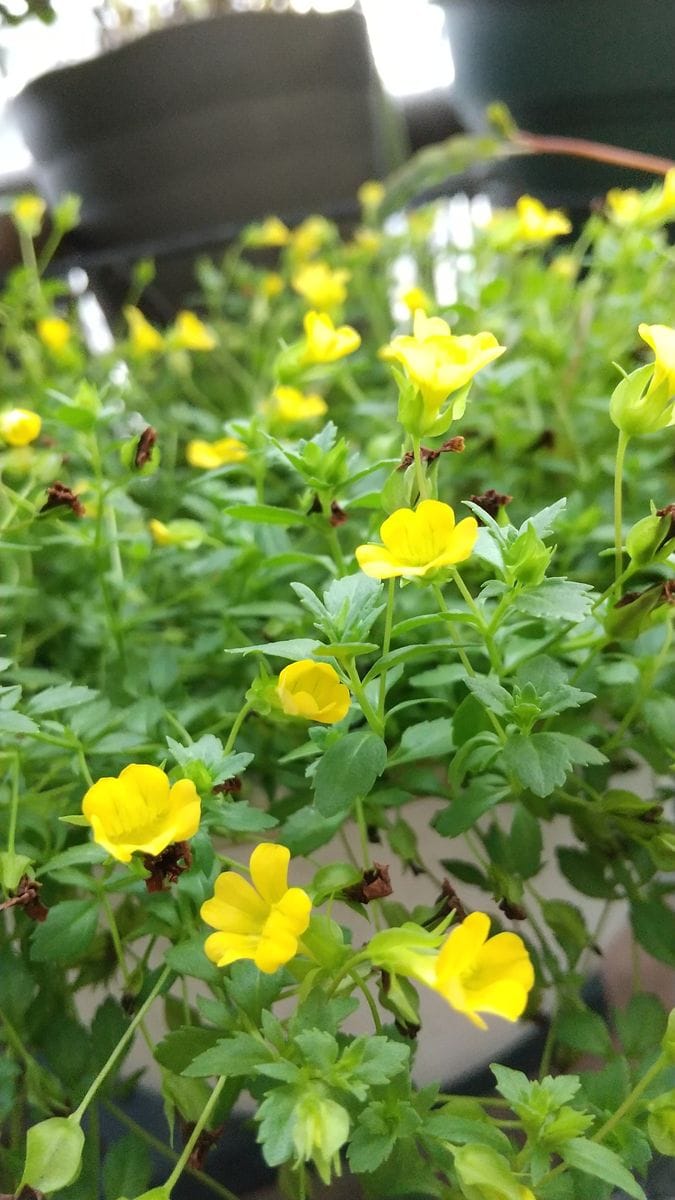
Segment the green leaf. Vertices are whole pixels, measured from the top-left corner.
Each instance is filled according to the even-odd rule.
[[[129,1132],[114,1143],[106,1154],[103,1166],[103,1187],[105,1200],[115,1200],[124,1195],[134,1196],[146,1189],[150,1179],[151,1165],[149,1152],[145,1143],[134,1132]]]
[[[432,720],[424,721],[406,728],[402,736],[400,746],[390,757],[390,765],[398,765],[427,758],[442,758],[448,755],[452,749],[452,722],[450,718],[439,718]]]
[[[515,808],[509,836],[509,847],[511,860],[519,876],[523,879],[528,879],[536,875],[541,870],[542,838],[540,823],[523,804],[517,804]]]
[[[608,1056],[612,1054],[612,1044],[608,1028],[598,1013],[580,1007],[567,1009],[560,1013],[556,1023],[557,1038],[565,1045],[580,1053],[590,1053],[601,1056]]]
[[[232,1037],[219,1040],[216,1045],[200,1053],[182,1072],[186,1077],[200,1077],[213,1075],[244,1076],[252,1074],[259,1064],[273,1061],[274,1056],[271,1050],[260,1040],[251,1034],[242,1032]]]
[[[28,704],[29,711],[34,714],[40,714],[64,709],[88,703],[98,696],[98,691],[85,686],[75,686],[69,683],[63,683],[49,688],[35,695]]]
[[[455,837],[471,828],[482,815],[497,805],[507,793],[507,789],[500,778],[496,786],[493,776],[483,776],[475,779],[454,797],[449,807],[443,810],[434,817],[432,822],[437,831],[446,837]]]
[[[456,1145],[471,1144],[478,1144],[490,1146],[499,1152],[509,1152],[511,1147],[507,1137],[488,1120],[482,1121],[456,1115],[452,1112],[439,1111],[434,1113],[425,1121],[424,1128],[425,1133]]]
[[[511,696],[507,690],[500,685],[496,678],[489,676],[482,676],[478,675],[474,677],[467,676],[463,682],[487,709],[498,715],[506,715],[511,711],[513,704]]]
[[[661,1001],[654,994],[636,993],[630,1000],[626,1009],[615,1014],[616,1026],[625,1054],[631,1057],[641,1057],[659,1046],[666,1030],[667,1022],[667,1013]]]
[[[559,847],[556,851],[561,871],[572,886],[583,894],[595,898],[612,898],[616,895],[613,881],[607,878],[607,866],[599,857],[573,847]]]
[[[37,926],[33,932],[30,956],[35,962],[46,962],[71,963],[81,958],[94,938],[98,921],[98,911],[96,905],[90,900],[65,900],[50,908],[46,920]]]
[[[607,761],[605,756],[589,743],[571,735],[556,733],[541,732],[526,736],[520,733],[512,734],[503,749],[503,762],[507,769],[514,774],[521,784],[540,797],[547,797],[558,787],[563,786],[568,774],[574,765],[598,765]]]
[[[535,587],[526,588],[514,595],[513,604],[515,608],[528,615],[549,621],[559,621],[579,623],[587,616],[591,608],[595,594],[590,585],[571,581],[563,578],[548,578]]]
[[[84,1134],[79,1124],[69,1118],[52,1117],[28,1129],[25,1166],[18,1192],[28,1186],[41,1193],[50,1193],[66,1187],[76,1178],[80,1168],[84,1143]]]
[[[38,876],[56,871],[63,868],[84,864],[90,865],[100,863],[106,860],[107,854],[101,847],[94,843],[85,842],[76,846],[72,846],[56,855],[37,871]]]
[[[645,901],[631,901],[631,923],[635,937],[642,947],[655,958],[671,966],[675,966],[675,912],[657,899]]]
[[[208,983],[217,983],[222,975],[206,956],[204,949],[204,938],[199,934],[197,937],[185,942],[180,943],[170,948],[166,956],[166,962],[179,974],[199,979]]]
[[[541,904],[542,915],[565,954],[570,966],[575,966],[581,952],[589,942],[589,936],[585,922],[580,910],[567,901],[554,900],[550,901],[544,900]]]
[[[242,504],[226,507],[222,510],[223,514],[237,520],[259,524],[289,527],[301,525],[314,527],[315,523],[309,516],[295,510],[263,504],[249,505]]]
[[[318,765],[315,777],[315,803],[319,814],[328,818],[349,812],[354,801],[367,795],[387,765],[387,749],[383,740],[371,732],[361,731],[347,734],[328,748]]]
[[[260,653],[273,657],[277,657],[291,661],[298,661],[314,657],[315,651],[322,649],[316,638],[308,639],[298,638],[235,648],[225,649],[224,654],[246,656],[253,653]]]
[[[222,1037],[222,1031],[194,1026],[186,1026],[168,1033],[155,1048],[154,1056],[160,1065],[178,1074],[183,1073],[190,1064],[201,1054],[213,1048]]]
[[[607,1147],[582,1138],[575,1138],[561,1146],[560,1153],[566,1165],[598,1178],[615,1187],[621,1189],[636,1200],[647,1200],[644,1191],[624,1165],[618,1155]]]
[[[217,822],[219,830],[228,833],[254,833],[261,832],[274,827],[278,824],[278,820],[270,814],[254,807],[245,801],[231,801],[223,804],[217,811]]]
[[[8,710],[0,709],[0,732],[7,733],[31,733],[37,731],[39,727],[35,722],[28,717],[12,710]]]
[[[269,1166],[276,1167],[292,1159],[294,1155],[293,1135],[295,1123],[295,1109],[299,1096],[294,1088],[282,1085],[273,1089],[260,1106],[256,1114],[256,1119],[259,1123],[258,1140],[261,1144],[265,1160]]]

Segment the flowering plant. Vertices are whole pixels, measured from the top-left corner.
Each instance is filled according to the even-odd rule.
[[[383,224],[381,187],[363,189],[363,222],[349,238],[318,216],[291,230],[277,217],[245,230],[220,263],[200,262],[201,305],[160,330],[141,311],[137,289],[111,348],[94,353],[75,301],[43,268],[76,210],[66,198],[40,260],[34,249],[45,208],[30,196],[13,206],[24,257],[1,298],[0,513],[4,630],[0,815],[0,1191],[91,1200],[102,1186],[107,1200],[168,1200],[184,1170],[230,1200],[228,1181],[209,1175],[207,1154],[240,1097],[247,1097],[262,1155],[294,1200],[348,1168],[366,1197],[425,1196],[456,1200],[607,1200],[615,1187],[640,1200],[651,1155],[673,1153],[675,1028],[641,974],[648,958],[673,966],[675,921],[668,902],[675,835],[664,811],[673,756],[672,569],[675,527],[671,479],[675,336],[665,298],[673,295],[675,269],[665,230],[673,176],[646,196],[616,194],[572,237],[567,218],[528,198],[454,242],[442,209],[427,207]],[[488,1093],[471,1098],[452,1088],[453,1040],[484,1061],[481,1039],[515,1024],[546,1030],[538,1078],[495,1063]],[[137,1078],[124,1063],[137,1037],[145,1041],[169,1120],[161,1174],[153,1179],[148,1147],[158,1140],[119,1107]],[[585,990],[615,913],[633,941],[633,991],[601,1014]],[[125,1120],[125,1136],[102,1146],[100,1113]],[[421,1068],[428,1025],[434,1025],[434,1083]]]

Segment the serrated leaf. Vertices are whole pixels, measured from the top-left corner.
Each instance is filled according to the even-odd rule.
[[[98,691],[84,686],[75,686],[69,683],[52,686],[31,698],[28,708],[31,713],[36,714],[58,711],[88,703],[98,696]]]
[[[136,1196],[146,1188],[150,1179],[151,1164],[149,1152],[144,1142],[133,1132],[125,1134],[111,1146],[106,1155],[103,1165],[103,1185],[105,1200],[117,1200],[122,1195]]]
[[[328,818],[349,812],[355,800],[367,796],[377,779],[385,769],[387,762],[387,747],[380,737],[367,730],[347,734],[328,748],[318,765],[315,777],[315,804],[320,815]]]
[[[317,639],[298,638],[233,648],[226,648],[224,653],[230,655],[239,655],[243,657],[255,653],[259,653],[292,661],[298,661],[314,657],[314,651],[321,649]]]
[[[214,1046],[197,1055],[182,1072],[186,1077],[201,1077],[214,1075],[237,1076],[246,1076],[252,1074],[260,1063],[274,1061],[274,1056],[271,1050],[265,1046],[264,1042],[250,1034],[242,1032],[221,1040]]]
[[[605,756],[591,744],[571,735],[556,733],[540,732],[528,736],[518,733],[511,735],[503,748],[503,761],[506,768],[513,773],[522,785],[540,797],[547,797],[558,787],[563,786],[568,775],[574,765],[598,765],[607,761]]]
[[[453,727],[451,718],[438,718],[433,720],[424,721],[406,728],[403,733],[399,747],[390,757],[390,765],[399,765],[428,758],[444,758],[452,749]]]
[[[155,1048],[154,1056],[160,1065],[178,1074],[183,1073],[186,1069],[198,1056],[211,1049],[222,1039],[222,1032],[195,1026],[186,1026],[168,1033]]]

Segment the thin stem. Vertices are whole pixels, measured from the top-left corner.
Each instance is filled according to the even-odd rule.
[[[171,966],[166,966],[158,978],[142,1006],[131,1020],[130,1024],[92,1083],[71,1118],[76,1123],[80,1122],[88,1106],[106,1077],[120,1056],[126,1045],[131,1039],[172,971]]]
[[[382,646],[382,658],[389,653],[394,611],[394,602],[396,579],[390,578],[388,585],[388,595]],[[385,721],[386,679],[387,673],[385,669],[381,674],[378,710],[378,716],[383,725]]]
[[[161,1140],[149,1132],[113,1102],[109,1100],[103,1100],[104,1105],[117,1120],[135,1133],[160,1155],[167,1159],[173,1164],[178,1160],[178,1154],[165,1145]],[[186,1164],[185,1172],[202,1183],[206,1187],[223,1200],[238,1200],[234,1193],[206,1173]]]
[[[371,859],[366,822],[364,817],[363,802],[362,797],[357,797],[355,804],[355,814],[360,840],[364,870],[368,870],[371,866]]]
[[[194,1149],[223,1088],[227,1080],[227,1076],[222,1076],[216,1084],[174,1168],[164,1186],[166,1190],[170,1193],[177,1182]]]
[[[615,587],[618,589],[623,570],[623,539],[622,506],[623,471],[625,455],[629,440],[629,436],[620,430],[618,436],[614,483],[614,523],[615,545]]]
[[[247,700],[242,707],[235,720],[232,727],[223,751],[224,755],[230,754],[235,744],[239,732],[245,720],[252,708],[252,704]]]
[[[382,1025],[375,1001],[368,987],[363,979],[358,972],[355,970],[350,972],[350,976],[363,994],[370,1010],[373,1020],[376,1034],[382,1034]]]
[[[413,435],[412,440],[413,451],[416,479],[420,501],[426,499],[428,496],[427,479],[421,454],[421,448],[420,439]]]
[[[17,753],[12,757],[11,770],[11,793],[7,849],[10,856],[14,853],[19,800],[19,758]]]
[[[593,1136],[591,1141],[598,1142],[603,1141],[605,1138],[634,1106],[642,1094],[666,1066],[668,1061],[666,1054],[661,1054],[616,1110]]]
[[[383,734],[383,723],[368,699],[363,685],[360,679],[353,659],[347,659],[345,663],[346,668],[353,692],[369,725],[380,738]]]
[[[534,153],[552,154],[586,158],[627,168],[641,170],[656,174],[663,175],[675,167],[675,161],[667,158],[585,139],[553,135],[544,135],[534,134],[518,129],[511,138],[512,143]]]

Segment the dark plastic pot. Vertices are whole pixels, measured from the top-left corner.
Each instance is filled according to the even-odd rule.
[[[367,178],[382,176],[401,156],[401,143],[390,124],[372,61],[365,22],[358,12],[324,14],[254,13],[230,14],[163,29],[93,60],[48,73],[28,85],[15,101],[14,112],[36,164],[36,181],[51,202],[66,190],[82,197],[82,222],[74,244],[82,250],[111,253],[111,261],[156,249],[169,259],[176,253],[192,258],[195,247],[218,243],[225,231],[271,212],[298,216],[311,211],[339,212],[353,204],[356,188]]]
[[[455,64],[455,105],[470,129],[484,128],[486,106],[497,99],[507,103],[521,129],[544,134],[560,134],[606,142],[667,157],[675,157],[675,2],[668,0],[436,0],[443,6]],[[611,186],[644,185],[647,177],[615,167],[548,156],[510,162],[496,182],[507,201],[526,189],[548,200],[582,208]]]

